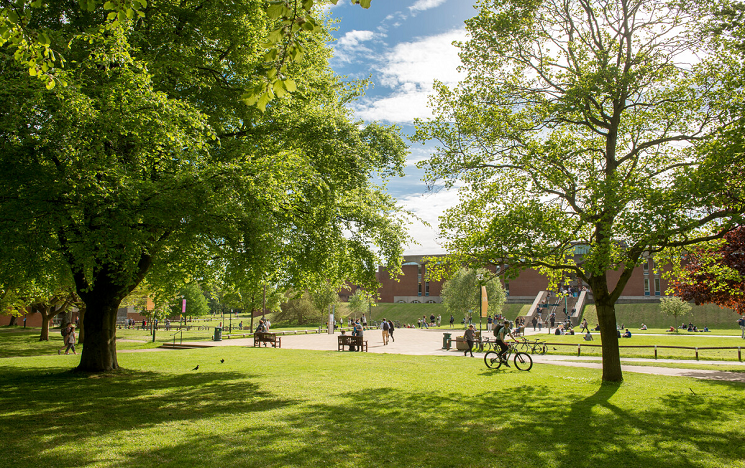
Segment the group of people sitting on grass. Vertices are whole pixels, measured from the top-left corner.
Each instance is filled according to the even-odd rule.
[[[556,335],[575,335],[575,332],[570,322],[565,323],[567,324],[559,324],[554,333]]]

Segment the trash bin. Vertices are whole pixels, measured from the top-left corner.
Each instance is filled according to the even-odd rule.
[[[216,327],[214,333],[213,341],[222,341],[222,328],[220,327]]]
[[[449,350],[451,346],[451,333],[443,333],[443,344],[442,348],[445,349]]]

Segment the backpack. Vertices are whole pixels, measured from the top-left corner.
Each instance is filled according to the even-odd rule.
[[[500,333],[500,332],[504,326],[505,325],[501,324],[494,328],[493,332],[495,337],[498,337]]]
[[[383,322],[382,325],[382,330],[389,330],[389,327],[388,322]]]
[[[67,330],[69,329],[66,327],[64,327],[60,329],[61,336],[66,337],[68,334]]]

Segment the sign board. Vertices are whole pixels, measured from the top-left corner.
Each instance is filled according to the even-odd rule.
[[[151,311],[154,309],[154,303],[153,301],[149,296],[146,301],[146,310]]]
[[[481,317],[487,317],[488,313],[488,303],[486,287],[482,285],[481,294]]]

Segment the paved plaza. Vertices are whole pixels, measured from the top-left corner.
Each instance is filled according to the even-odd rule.
[[[631,372],[675,376],[682,376],[703,379],[741,382],[745,382],[745,363],[734,361],[714,361],[631,359],[622,359],[624,372]],[[452,348],[449,350],[443,349],[443,333],[452,331],[445,329],[426,330],[399,328],[394,331],[394,340],[390,340],[388,345],[383,345],[381,331],[377,330],[366,330],[363,337],[368,341],[368,351],[374,353],[418,355],[430,355],[466,359],[472,359],[463,356],[463,353]],[[282,348],[288,349],[337,351],[338,332],[332,335],[326,333],[292,334],[282,335]],[[535,364],[543,364],[601,369],[601,364],[597,362],[600,358],[595,356],[547,355],[532,355]],[[728,372],[713,370],[702,370],[647,366],[634,366],[633,362],[685,363],[690,364],[726,364],[730,366],[742,366],[744,372]],[[203,346],[253,346],[253,338],[236,338],[216,342],[210,341],[185,342],[183,343]],[[551,339],[546,331],[538,332],[527,330],[525,335],[545,339]],[[463,333],[463,329],[452,329],[453,345],[455,336]],[[481,359],[484,353],[474,352],[476,358]]]

